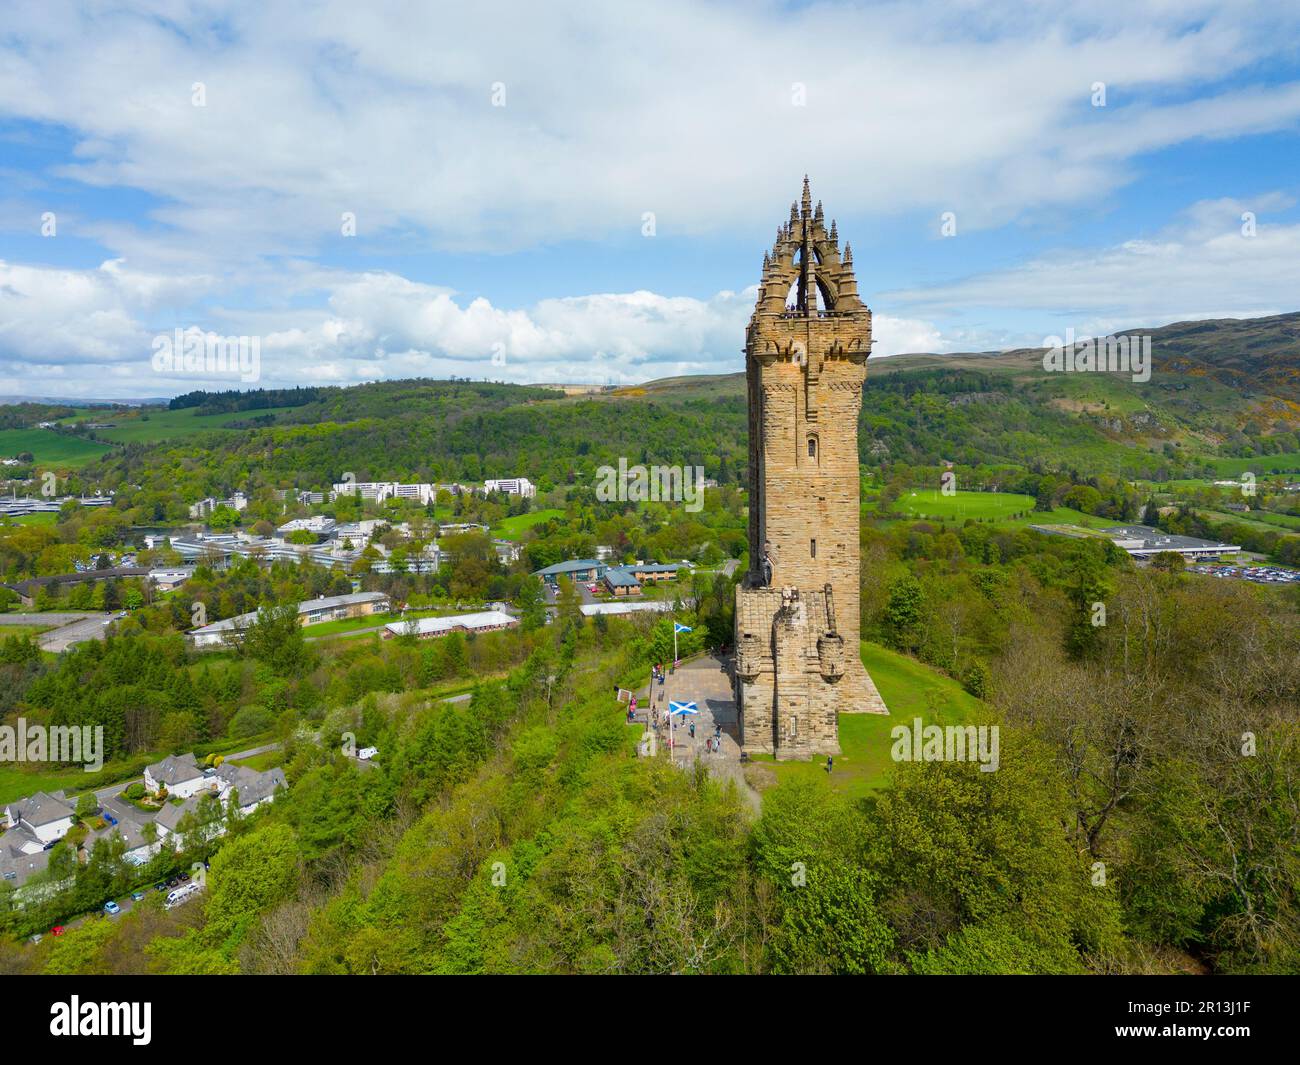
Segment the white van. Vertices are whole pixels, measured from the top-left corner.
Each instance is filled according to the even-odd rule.
[[[184,902],[194,894],[201,890],[200,885],[196,883],[189,883],[170,891],[167,896],[165,902],[165,908],[169,909]]]

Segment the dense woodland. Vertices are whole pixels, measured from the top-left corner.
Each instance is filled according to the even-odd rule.
[[[134,636],[86,646],[47,668],[11,642],[4,667],[28,714],[72,721],[93,690],[96,713],[114,720],[115,751],[166,741],[188,750],[219,734],[274,734],[285,741],[289,796],[232,828],[212,856],[211,891],[204,905],[168,912],[144,905],[119,922],[93,922],[33,949],[12,942],[2,957],[10,971],[399,973],[404,972],[1293,972],[1300,968],[1300,745],[1298,741],[1300,602],[1295,593],[1133,568],[1121,552],[973,523],[957,528],[920,523],[863,530],[863,632],[961,679],[1003,729],[1001,769],[986,775],[967,763],[900,764],[867,800],[849,801],[818,780],[790,781],[766,792],[758,819],[735,789],[637,757],[612,686],[639,678],[672,637],[665,621],[582,620],[570,596],[554,625],[469,639],[308,642],[270,613],[239,656],[195,657],[174,637]],[[730,580],[700,584],[694,647],[724,640],[730,629]],[[75,904],[126,881],[120,859],[106,850],[77,872]],[[334,752],[344,730],[387,755],[366,769]],[[60,916],[55,906],[6,918],[17,934]],[[469,703],[439,702],[439,684],[478,679]],[[1083,620],[1096,600],[1108,604],[1104,627]],[[804,863],[806,883],[791,885],[793,863]]]
[[[1044,536],[1018,525],[900,520],[897,507],[908,486],[934,485],[948,460],[963,487],[1023,493],[1043,512],[1064,506],[1119,522],[1157,511],[1151,492],[1089,456],[1110,447],[1099,428],[986,375],[928,371],[876,378],[863,417],[862,634],[962,686],[1002,735],[999,771],[953,762],[894,764],[864,797],[850,798],[817,774],[763,785],[761,809],[735,786],[639,757],[613,688],[643,684],[649,664],[672,654],[668,618],[582,619],[575,590],[565,584],[550,625],[532,569],[611,545],[616,557],[742,563],[732,577],[705,571],[676,588],[685,654],[730,643],[735,581],[746,565],[743,406],[727,394],[613,403],[469,382],[408,382],[258,399],[186,396],[183,403],[219,411],[280,409],[273,424],[122,448],[70,480],[117,487],[115,506],[92,511],[70,504],[55,522],[0,529],[0,567],[9,578],[60,572],[122,548],[138,526],[182,521],[187,500],[242,488],[253,496],[248,512],[219,519],[260,533],[301,512],[272,488],[321,488],[342,476],[456,481],[523,473],[541,484],[539,500],[449,496],[430,508],[337,501],[332,516],[408,523],[411,540],[379,530],[398,557],[430,540],[437,520],[498,522],[546,507],[522,537],[522,559],[502,566],[484,534],[443,538],[450,558],[437,574],[371,573],[368,555],[349,573],[306,565],[201,567],[179,593],[158,596],[130,580],[82,586],[43,604],[128,609],[106,639],[48,656],[25,636],[0,642],[0,707],[8,721],[105,724],[108,764],[87,786],[129,780],[162,750],[212,752],[276,741],[290,788],[248,820],[210,805],[186,829],[184,851],[135,870],[111,844],[97,844],[79,863],[66,843],[51,852],[51,877],[70,881],[54,898],[21,909],[0,886],[0,968],[13,972],[316,973],[519,972],[957,973],[1300,972],[1300,591],[1200,578],[1168,558],[1141,569],[1107,542]],[[352,589],[354,581],[416,607],[453,609],[504,598],[521,608],[520,630],[446,639],[308,638],[286,604]],[[618,460],[699,465],[721,482],[698,514],[664,505],[598,502],[592,472]],[[26,937],[204,857],[212,861],[204,900],[169,912],[149,902],[113,921],[89,920],[34,947]],[[1282,561],[1295,558],[1299,536],[1213,519],[1189,505],[1156,514],[1167,530],[1230,539]],[[206,621],[264,608],[238,648],[199,654],[183,640],[199,608]],[[1173,446],[1132,452],[1134,465],[1157,481],[1211,470]],[[1287,433],[1249,427],[1223,446],[1262,455],[1288,449]],[[344,733],[384,753],[365,767],[339,752]],[[217,842],[205,829],[219,818],[229,831]]]

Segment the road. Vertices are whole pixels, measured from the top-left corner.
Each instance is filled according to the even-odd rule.
[[[58,653],[78,643],[104,638],[107,627],[117,615],[112,612],[25,612],[0,614],[0,625],[45,626],[55,626],[51,630],[35,637],[42,650]]]
[[[101,807],[119,821],[127,820],[138,826],[142,826],[153,819],[156,813],[147,812],[129,803],[117,798],[126,787],[133,783],[142,781],[142,776],[120,781],[94,792],[97,801]],[[277,748],[279,743],[272,743],[225,756],[226,761],[235,761],[254,756]]]
[[[156,813],[150,813],[116,798],[128,785],[143,779],[139,777],[121,781],[94,792],[102,810],[106,811],[119,821],[126,819],[139,826],[153,819]],[[226,755],[228,762],[247,758],[276,749],[280,744],[272,743]],[[123,914],[128,913],[135,903],[129,894],[117,900]],[[75,927],[96,914],[85,914],[66,923],[65,927]],[[154,892],[154,887],[150,885],[142,889],[147,895]]]

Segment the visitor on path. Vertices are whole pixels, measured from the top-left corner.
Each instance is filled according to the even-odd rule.
[[[689,732],[690,738],[695,739],[695,723],[691,721]]]
[[[833,769],[833,757],[829,755],[827,759],[826,770],[829,775]]]

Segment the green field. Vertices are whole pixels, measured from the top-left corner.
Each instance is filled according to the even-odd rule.
[[[267,415],[276,415],[291,409],[286,407],[234,412],[208,416],[199,416],[195,407],[172,410],[151,410],[140,412],[131,411],[126,414],[95,412],[88,419],[114,423],[114,428],[95,431],[98,437],[118,443],[152,443],[176,439],[197,433],[224,427],[230,422],[246,420]],[[64,419],[66,425],[82,418]]]
[[[1253,511],[1248,514],[1239,514],[1198,508],[1199,512],[1215,522],[1233,523],[1260,532],[1282,533],[1300,530],[1300,522],[1294,525],[1287,523],[1296,519],[1281,515],[1270,515],[1271,520],[1265,520],[1259,516],[1262,512]]]
[[[1246,458],[1213,458],[1207,460],[1216,470],[1221,475],[1239,476],[1242,472],[1253,472],[1257,477],[1274,473],[1300,472],[1300,452],[1290,452],[1275,455]]]
[[[92,461],[110,450],[108,446],[46,429],[32,428],[0,430],[0,457],[15,457],[22,452],[31,452],[37,466],[77,467]]]
[[[20,525],[55,525],[59,519],[59,514],[55,512],[41,512],[7,518],[5,522]]]
[[[1020,494],[989,492],[959,492],[949,497],[933,489],[907,489],[892,506],[888,517],[876,519],[882,522],[924,520],[961,524],[969,519],[988,522],[1001,526],[1021,527],[1050,524],[1081,526],[1085,528],[1099,528],[1115,524],[1114,520],[1101,518],[1066,507],[1058,507],[1048,511],[1034,511],[1034,497]],[[863,508],[864,516],[874,515],[875,505],[867,502]]]
[[[304,626],[303,632],[306,638],[323,637],[352,633],[359,630],[374,629],[402,619],[400,614],[375,614]]]
[[[534,526],[549,519],[562,516],[564,512],[558,509],[550,508],[513,516],[503,519],[492,531],[496,537],[514,541],[522,539],[525,532]]]
[[[883,785],[893,764],[890,753],[893,742],[890,731],[899,724],[911,727],[915,718],[921,718],[923,724],[964,724],[990,720],[992,714],[982,702],[967,693],[958,683],[909,657],[865,641],[861,644],[863,660],[891,714],[841,714],[838,719],[842,753],[834,759],[834,768],[829,780],[832,788],[855,798],[862,797]],[[809,762],[779,762],[760,756],[754,769],[746,774],[760,789],[793,776],[826,778],[825,759]]]
[[[937,489],[907,489],[892,505],[888,516],[911,520],[923,519],[962,522],[969,518],[980,520],[1006,520],[1021,512],[1032,511],[1035,501],[1033,497],[1021,494],[960,491],[948,496]]]

